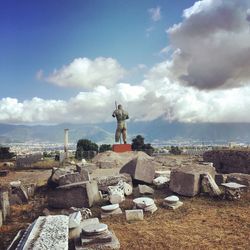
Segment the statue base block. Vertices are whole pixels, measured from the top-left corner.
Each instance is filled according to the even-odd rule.
[[[131,144],[114,144],[112,147],[112,151],[117,152],[115,153],[120,153],[125,152],[132,151]]]

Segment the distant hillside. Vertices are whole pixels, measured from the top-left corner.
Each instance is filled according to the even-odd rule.
[[[156,120],[149,122],[128,122],[128,130],[129,140],[139,134],[143,135],[147,142],[159,141],[164,142],[173,140],[182,141],[191,140],[189,141],[212,142],[227,142],[232,141],[240,143],[250,143],[250,123],[176,123],[178,122],[171,123],[161,120]],[[113,123],[93,124],[68,124],[50,125],[36,125],[32,126],[0,124],[0,143],[19,142],[26,142],[30,141],[35,142],[63,142],[64,134],[64,128],[69,128],[69,141],[74,143],[81,138],[86,138],[94,141],[98,143],[113,143],[116,125],[114,121]]]

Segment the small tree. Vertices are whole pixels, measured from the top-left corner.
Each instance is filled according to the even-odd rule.
[[[133,140],[132,138],[132,143],[131,147],[132,145],[132,150],[135,151],[142,151],[145,144],[144,143],[144,139],[141,135],[137,135]]]
[[[180,155],[182,152],[182,150],[177,146],[171,146],[170,151],[169,149],[169,153],[176,155]]]
[[[144,139],[141,135],[137,135],[133,140],[132,138],[132,150],[135,151],[143,151],[150,155],[152,155],[154,151],[154,148],[149,143],[147,144],[144,143]]]
[[[107,151],[112,150],[112,148],[110,144],[102,144],[99,149],[99,152],[103,152]]]
[[[77,143],[77,147],[75,157],[78,159],[82,159],[84,154],[84,152],[90,151],[94,151],[98,152],[98,145],[95,143],[87,139],[79,139]]]

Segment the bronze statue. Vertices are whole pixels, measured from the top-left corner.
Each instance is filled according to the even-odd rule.
[[[119,104],[117,109],[117,106],[116,109],[111,116],[116,117],[117,121],[117,127],[115,135],[115,142],[119,142],[121,134],[122,134],[123,143],[125,144],[127,143],[126,138],[126,133],[127,131],[126,124],[125,120],[130,118],[129,117],[128,112],[124,110],[123,109],[121,104]]]

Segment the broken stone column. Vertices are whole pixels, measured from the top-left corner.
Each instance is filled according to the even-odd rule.
[[[99,190],[106,192],[108,191],[108,187],[110,186],[114,186],[118,184],[120,180],[127,183],[131,185],[129,186],[132,186],[132,179],[130,175],[125,173],[123,174],[122,174],[111,176],[106,176],[96,177],[95,180],[97,181]]]
[[[215,181],[211,176],[210,174],[205,174],[203,175],[202,176],[202,190],[204,193],[208,193],[209,195],[213,197],[218,196],[222,195],[221,194],[221,191],[217,185]]]
[[[109,230],[107,225],[102,223],[97,223],[99,224],[93,224],[84,226],[82,229],[81,237],[80,242],[80,246],[76,244],[75,249],[78,250],[89,250],[118,249],[120,248],[120,244],[118,240],[113,231]]]
[[[65,159],[68,159],[68,133],[69,129],[64,129],[64,147]]]
[[[120,207],[119,208],[119,204],[111,204],[113,205],[109,205],[103,206],[101,208],[101,218],[105,218],[109,216],[120,214],[122,214],[122,211]]]
[[[93,181],[89,182],[82,182],[74,183],[62,186],[60,186],[55,189],[48,194],[48,202],[49,206],[56,208],[67,208],[74,207],[78,208],[87,207],[91,207],[94,203],[99,201],[100,200],[100,196],[98,188],[97,183],[96,181]]]
[[[108,187],[109,199],[112,205],[113,204],[118,204],[125,200],[124,194],[124,190],[123,181],[119,181],[119,183],[115,186],[110,186]]]
[[[81,221],[79,226],[75,228],[69,229],[69,240],[78,239],[79,239],[82,231],[82,227],[83,228],[88,225],[94,224],[98,224],[99,223],[99,219],[97,218],[88,218],[90,219],[85,219]]]
[[[210,174],[214,179],[215,173],[215,168],[211,166],[193,165],[185,165],[171,171],[170,182],[170,190],[181,195],[187,196],[191,196],[191,197],[196,195],[200,192],[201,188],[201,175],[204,174]]]
[[[41,216],[35,221],[31,224],[24,234],[17,247],[16,250],[31,249],[53,249],[68,250],[68,226],[69,220],[68,216],[62,215],[55,215],[53,216]]]
[[[183,205],[183,201],[182,203],[179,199],[180,198],[174,195],[170,196],[169,196],[165,198],[164,197],[163,206],[169,208],[170,208],[174,210],[178,208]]]
[[[2,210],[3,218],[3,223],[6,219],[10,214],[10,209],[9,196],[8,191],[2,191],[4,190],[0,191],[0,209]]]
[[[140,197],[135,199],[134,198],[133,202],[135,206],[135,208],[142,209],[144,210],[142,211],[154,213],[157,209],[157,205],[156,207],[154,200],[148,197]]]

